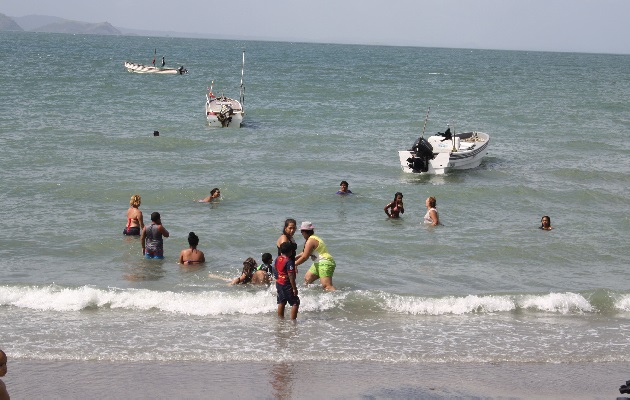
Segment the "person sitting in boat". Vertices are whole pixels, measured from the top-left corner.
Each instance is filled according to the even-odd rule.
[[[444,137],[441,141],[452,140],[452,134],[450,128],[450,127],[442,134],[439,135],[444,136]]]

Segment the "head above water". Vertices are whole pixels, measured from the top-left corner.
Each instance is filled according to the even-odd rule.
[[[153,212],[151,215],[151,221],[155,222],[159,222],[161,219],[160,213],[158,212]]]
[[[432,197],[428,197],[426,201],[427,205],[432,208],[436,207],[436,198],[431,196]]]
[[[195,247],[197,246],[199,242],[199,238],[198,237],[194,232],[190,232],[188,236],[188,242],[191,247]]]
[[[218,188],[213,188],[210,193],[211,197],[215,198],[220,196],[220,189]]]

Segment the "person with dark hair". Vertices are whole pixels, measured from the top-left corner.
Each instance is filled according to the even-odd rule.
[[[141,237],[141,242],[143,254],[146,258],[163,259],[163,237],[169,237],[169,231],[162,225],[160,213],[154,211],[151,215],[151,225],[143,227]]]
[[[274,275],[273,267],[271,264],[273,261],[273,256],[269,253],[263,253],[262,256],[262,263],[256,268],[254,273],[252,277],[252,284],[267,284],[271,283],[271,280]]]
[[[203,252],[197,249],[199,241],[198,236],[194,232],[190,232],[188,238],[188,242],[190,247],[181,251],[179,259],[179,264],[183,265],[198,264],[205,262],[205,256]]]
[[[551,226],[550,217],[545,215],[546,216],[543,216],[541,220],[541,224],[540,229],[543,230],[551,230],[554,228]]]
[[[296,230],[296,220],[288,217],[285,221],[284,226],[282,233],[278,239],[276,244],[278,249],[278,256],[282,255],[280,249],[281,244],[285,242],[289,242],[293,245],[293,249],[290,255],[294,260],[295,258],[297,246],[294,237]]]
[[[6,375],[7,371],[7,357],[4,351],[0,350],[0,377],[4,377]],[[2,380],[0,378],[0,400],[7,400],[11,399],[7,391],[6,386]]]
[[[218,188],[213,188],[210,193],[210,195],[198,201],[199,202],[211,202],[214,200],[219,198],[221,194],[220,189]]]
[[[403,194],[400,192],[396,192],[394,200],[386,205],[384,208],[384,211],[389,218],[399,218],[400,214],[404,214],[404,207],[402,199],[403,199]]]
[[[296,257],[295,264],[296,267],[307,261],[310,257],[314,261],[310,268],[306,273],[304,278],[305,284],[310,284],[319,279],[324,289],[330,291],[336,290],[333,284],[332,279],[336,266],[334,259],[329,253],[326,245],[323,240],[314,234],[314,225],[309,221],[304,221],[301,225],[300,230],[305,240],[306,240],[303,251]]]
[[[139,208],[141,201],[141,197],[136,194],[131,196],[130,202],[130,206],[127,211],[127,224],[123,231],[123,235],[127,235],[140,236],[141,231],[144,227],[143,215]]]
[[[298,295],[298,290],[296,284],[296,277],[297,271],[294,260],[289,256],[292,251],[292,247],[290,242],[285,242],[280,245],[281,255],[276,259],[275,266],[277,273],[276,285],[277,293],[277,305],[278,303],[277,313],[278,317],[283,318],[286,304],[291,305],[291,319],[296,319],[298,313],[300,302]]]
[[[436,207],[436,198],[432,196],[426,199],[425,204],[427,209],[427,213],[425,214],[423,222],[430,225],[435,226],[440,225],[439,216]]]
[[[243,267],[241,275],[239,277],[235,278],[231,281],[231,285],[240,284],[246,284],[251,282],[255,271],[256,271],[257,262],[253,258],[249,257],[243,263]]]
[[[343,180],[340,184],[340,188],[336,193],[336,194],[341,195],[345,195],[352,194],[352,191],[348,189],[349,185],[347,181]]]

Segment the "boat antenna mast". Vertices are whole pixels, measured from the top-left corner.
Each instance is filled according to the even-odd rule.
[[[430,106],[427,111],[427,115],[426,115],[422,132],[421,137],[423,137],[425,132],[426,126],[428,119],[430,110]]]
[[[244,74],[245,54],[245,50],[243,50],[242,57],[242,69],[240,86],[240,90],[239,103],[240,101],[242,107],[244,107],[244,94],[245,90],[244,83]]]
[[[452,152],[456,152],[458,151],[456,147],[456,140],[455,129],[455,125],[453,125],[452,138],[451,137],[453,147],[452,148]]]

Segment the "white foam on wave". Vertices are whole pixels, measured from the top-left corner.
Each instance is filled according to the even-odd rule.
[[[86,286],[75,288],[65,288],[53,285],[42,287],[14,287],[0,286],[0,306],[10,306],[47,311],[77,311],[93,308],[102,308],[145,311],[156,310],[172,313],[203,316],[210,315],[275,313],[277,309],[276,290],[274,285],[253,291],[239,290],[224,292],[210,290],[197,292],[156,291],[145,289],[102,289]],[[346,296],[342,294],[334,295],[316,290],[305,290],[299,294],[303,302],[302,311],[322,311],[337,307]]]
[[[582,295],[574,293],[552,293],[544,295],[470,295],[462,297],[426,298],[407,297],[396,295],[384,295],[385,308],[395,312],[406,313],[416,315],[435,315],[502,312],[511,311],[519,309],[528,309],[536,311],[557,312],[564,314],[572,312],[595,312],[594,307]],[[629,297],[627,306],[630,307],[630,299]],[[621,305],[616,308],[623,309]]]
[[[615,301],[614,306],[617,309],[624,311],[630,311],[630,294],[625,294]]]
[[[463,297],[427,298],[413,298],[393,295],[385,297],[385,303],[387,308],[393,311],[412,314],[438,315],[451,314],[463,314],[475,312],[490,312],[509,311],[515,309],[515,304],[512,298],[508,296],[483,296],[471,295]]]
[[[539,311],[556,312],[567,314],[571,312],[591,312],[595,311],[594,307],[589,302],[589,301],[580,294],[567,292],[568,293],[552,293],[544,295],[528,295],[520,296],[518,303],[520,308],[539,310]]]

